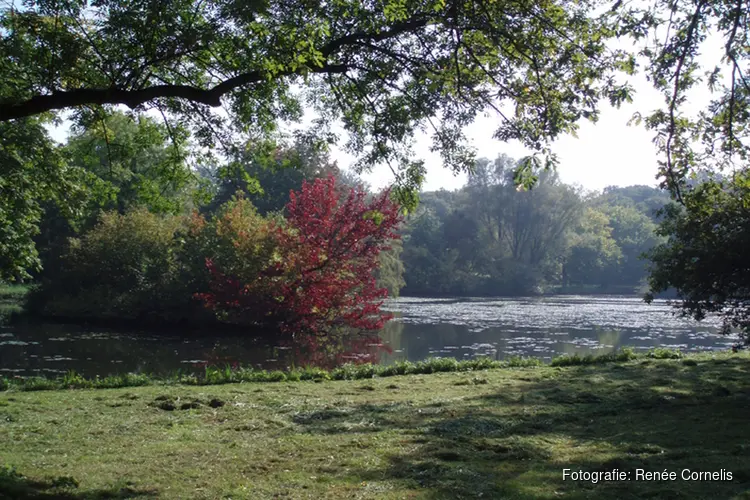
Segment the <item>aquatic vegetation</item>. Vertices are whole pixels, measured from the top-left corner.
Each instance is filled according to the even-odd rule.
[[[222,367],[206,366],[202,375],[177,372],[164,376],[128,373],[101,377],[87,378],[73,371],[57,378],[35,377],[0,377],[0,390],[32,391],[45,390],[133,387],[151,385],[215,385],[246,382],[290,382],[340,380],[359,380],[407,375],[420,375],[436,373],[467,372],[500,369],[529,368],[540,368],[547,366],[538,358],[526,358],[516,357],[501,361],[484,357],[460,361],[453,358],[431,358],[417,362],[400,361],[389,365],[360,364],[350,363],[328,370],[318,367],[293,367],[285,371],[279,370],[271,371],[228,365]],[[639,354],[628,347],[614,352],[595,356],[565,355],[553,359],[548,366],[559,367],[613,363],[623,363],[641,359],[680,360],[689,365],[688,360],[702,359],[706,354],[683,354],[677,351],[659,349]]]

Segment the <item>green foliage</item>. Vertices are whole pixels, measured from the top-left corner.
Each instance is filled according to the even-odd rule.
[[[701,172],[731,170],[747,162],[750,151],[750,90],[746,76],[750,53],[747,49],[750,19],[745,4],[728,2],[696,2],[686,3],[678,8],[670,2],[657,2],[651,12],[631,13],[624,17],[629,28],[639,23],[643,34],[668,21],[670,29],[662,43],[648,47],[643,52],[650,64],[646,67],[647,77],[664,97],[666,105],[645,117],[636,114],[635,121],[643,119],[647,128],[654,131],[654,141],[660,154],[659,175],[663,187],[668,188],[675,200],[681,203],[686,201],[683,196]],[[711,99],[698,114],[689,109],[692,93],[697,88],[710,91]],[[721,49],[706,50],[705,43],[710,39],[719,41]],[[703,52],[713,55],[708,59],[702,58]]]
[[[62,154],[49,137],[42,120],[33,118],[10,122],[0,122],[0,280],[20,281],[30,277],[29,272],[40,268],[39,256],[33,239],[38,233],[44,202],[56,204],[63,212],[68,213],[77,205],[83,195],[76,181],[78,175],[67,166]]]
[[[390,297],[398,297],[402,288],[404,287],[405,283],[403,276],[404,272],[404,267],[401,256],[403,249],[403,244],[401,240],[395,240],[390,244],[390,248],[379,255],[379,264],[375,273],[378,287],[387,289]]]
[[[617,105],[630,99],[630,86],[618,82],[614,75],[633,72],[632,56],[622,51],[609,51],[607,40],[619,35],[617,11],[597,9],[596,3],[536,2],[525,0],[511,5],[474,0],[459,4],[431,0],[387,2],[338,1],[330,4],[213,0],[207,2],[177,1],[158,6],[129,0],[120,2],[26,2],[21,10],[12,5],[0,10],[0,71],[0,121],[72,108],[76,123],[92,124],[104,109],[122,103],[141,116],[148,109],[159,109],[174,131],[188,126],[203,147],[219,145],[230,152],[245,135],[269,138],[283,121],[300,120],[304,106],[313,104],[321,117],[312,124],[323,144],[337,140],[329,125],[340,120],[349,136],[346,148],[357,156],[361,169],[384,162],[393,166],[400,186],[393,191],[410,210],[425,173],[421,162],[414,159],[412,144],[415,129],[428,128],[446,166],[457,171],[470,169],[474,157],[461,129],[476,116],[508,98],[515,104],[515,113],[505,114],[495,134],[502,141],[517,139],[540,153],[558,135],[576,130],[579,118],[596,119],[599,97]],[[225,103],[228,117],[213,113],[210,108]]]
[[[677,350],[665,348],[656,348],[648,352],[647,357],[655,359],[681,359],[684,354]]]
[[[577,354],[571,355],[565,355],[554,358],[551,362],[551,366],[560,367],[566,366],[598,364],[614,362],[625,362],[634,360],[640,357],[630,348],[622,348],[622,349],[606,354],[596,356],[592,355],[581,356]]]
[[[42,286],[30,297],[30,308],[47,315],[80,318],[113,318],[142,319],[166,314],[183,302],[181,309],[187,309],[186,297],[168,293],[174,286],[174,280],[179,269],[177,259],[176,234],[182,222],[179,216],[160,216],[141,208],[123,215],[111,212],[102,214],[98,225],[80,238],[71,240],[58,274],[54,276],[46,276]]]
[[[182,320],[207,321],[212,317],[194,298],[194,294],[207,291],[209,277],[205,259],[210,258],[237,277],[252,279],[275,258],[275,244],[270,236],[272,220],[261,217],[249,201],[240,196],[227,202],[209,221],[196,213],[191,216],[159,215],[140,207],[121,215],[114,212],[103,213],[97,225],[79,238],[71,239],[56,273],[47,272],[41,287],[30,296],[29,306],[32,311],[46,315],[76,318],[103,318],[174,322]]]
[[[30,289],[30,286],[20,285],[11,285],[0,283],[0,325],[17,315],[22,313],[24,309],[24,304]]]
[[[646,279],[646,265],[640,255],[659,242],[654,222],[646,214],[669,198],[663,191],[645,186],[609,188],[600,194],[584,196],[574,188],[561,183],[554,172],[539,170],[537,186],[530,190],[518,190],[513,179],[518,162],[502,154],[494,161],[478,160],[467,186],[458,190],[423,193],[420,208],[407,219],[402,257],[405,269],[406,294],[433,296],[512,295],[536,294],[553,290],[620,291],[632,294]]]
[[[181,129],[168,128],[150,117],[143,116],[136,119],[121,112],[95,114],[81,126],[74,127],[66,143],[58,148],[70,170],[80,174],[76,185],[88,196],[77,205],[75,214],[67,215],[50,203],[45,204],[40,227],[42,233],[35,239],[44,268],[55,274],[68,239],[92,228],[98,221],[101,211],[115,211],[122,214],[139,208],[145,208],[154,213],[177,214],[184,212],[197,202],[206,183],[190,171],[187,161],[188,153],[186,132]]]
[[[609,218],[605,213],[589,207],[585,211],[579,226],[571,237],[569,253],[566,257],[563,270],[563,287],[572,284],[596,284],[604,286],[610,284],[610,279],[607,274],[612,275],[612,268],[617,268],[623,259],[622,250],[613,236]]]
[[[651,268],[649,300],[658,292],[674,287],[680,300],[675,304],[684,315],[700,320],[713,313],[723,319],[725,333],[737,327],[745,335],[750,329],[750,293],[746,249],[750,243],[750,170],[737,171],[731,180],[708,180],[683,193],[684,206],[674,205],[667,207],[658,232],[668,240],[653,249],[648,255],[652,262]]]
[[[630,40],[646,60],[645,72],[656,89],[664,94],[666,105],[645,117],[633,117],[653,131],[662,159],[658,174],[678,202],[700,169],[723,169],[748,159],[748,18],[744,4],[658,1],[648,7],[623,3],[548,1],[487,2],[480,0],[449,2],[430,0],[371,2],[343,0],[332,3],[222,0],[157,2],[32,0],[0,7],[0,239],[0,278],[20,280],[40,266],[33,240],[45,210],[48,225],[69,235],[53,209],[56,203],[67,218],[92,220],[92,205],[124,211],[139,205],[161,212],[177,212],[188,197],[184,187],[198,188],[193,199],[206,199],[204,187],[192,181],[185,160],[189,148],[206,163],[216,162],[216,146],[231,164],[223,171],[219,205],[257,177],[247,172],[247,137],[260,145],[250,163],[295,163],[297,159],[268,156],[282,123],[301,121],[307,106],[318,114],[303,135],[315,155],[340,140],[331,125],[341,123],[347,135],[343,147],[355,157],[358,172],[386,163],[393,169],[397,186],[391,191],[409,213],[415,210],[427,168],[414,153],[415,131],[426,130],[445,165],[456,172],[472,171],[476,155],[464,136],[464,127],[480,114],[494,109],[501,118],[494,136],[502,141],[518,140],[531,151],[500,184],[526,189],[515,201],[553,196],[534,194],[554,170],[556,158],[549,145],[562,134],[575,133],[582,118],[596,122],[602,99],[615,107],[632,100],[632,88],[618,77],[637,73],[635,49],[612,49],[612,40]],[[501,272],[510,275],[490,288],[521,287],[526,292],[545,289],[560,266],[559,236],[542,236],[550,250],[544,257],[507,231],[512,257],[478,258],[454,271],[461,289],[476,289]],[[51,143],[40,121],[62,118],[67,110],[76,134],[64,148]],[[712,101],[701,113],[690,115],[684,108],[699,81],[712,92]],[[280,199],[251,182],[261,214],[280,206]],[[715,36],[721,41],[722,55],[705,68],[698,56]],[[634,253],[644,240],[622,250],[628,277],[642,269]],[[549,219],[533,226],[554,227],[568,213],[563,195]],[[464,262],[467,248],[444,248],[445,256],[429,251],[431,256],[450,262]],[[540,217],[519,202],[505,207],[525,221]],[[272,174],[267,184],[297,181],[291,170]],[[163,125],[149,118],[148,111],[160,113]],[[131,109],[129,116],[113,110],[123,105]],[[608,214],[614,231],[620,214]],[[511,112],[501,112],[496,103],[510,104]],[[666,40],[654,34],[667,24]],[[652,199],[638,200],[652,212]],[[595,241],[583,246],[596,254]],[[226,114],[211,111],[223,104]],[[456,218],[446,228],[455,229]]]
[[[85,188],[92,194],[89,206],[84,209],[84,217],[95,216],[98,209],[123,213],[129,210],[144,207],[155,213],[180,213],[189,199],[187,191],[193,176],[187,165],[187,132],[181,128],[169,129],[149,116],[142,116],[135,119],[121,112],[113,112],[75,128],[62,150],[70,165],[91,174]]]
[[[340,179],[343,174],[331,160],[326,152],[317,148],[303,137],[299,137],[289,146],[268,142],[248,144],[229,162],[210,173],[217,186],[217,192],[211,202],[204,208],[204,212],[213,213],[220,206],[228,201],[240,191],[251,201],[261,215],[266,215],[272,212],[282,212],[289,201],[289,193],[300,189],[304,181],[325,178],[330,174]]]

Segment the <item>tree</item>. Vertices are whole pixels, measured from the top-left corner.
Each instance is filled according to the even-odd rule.
[[[648,301],[653,300],[653,294],[674,287],[680,300],[675,304],[682,315],[701,320],[709,314],[717,314],[723,319],[725,332],[738,327],[748,341],[750,329],[750,269],[746,250],[750,245],[750,172],[746,169],[737,173],[734,179],[721,181],[706,181],[684,192],[682,198],[684,205],[674,204],[667,207],[658,232],[669,240],[653,248],[649,255],[651,261],[650,292],[647,296]]]
[[[29,118],[12,122],[0,123],[0,280],[21,280],[29,277],[29,272],[40,268],[40,260],[33,238],[38,234],[45,201],[56,204],[68,215],[74,215],[73,210],[86,196],[79,187],[77,172],[70,171],[61,153],[52,143],[41,120]]]
[[[596,119],[598,98],[618,104],[629,98],[630,88],[613,77],[619,71],[632,72],[632,58],[623,51],[610,51],[606,41],[618,34],[618,8],[598,13],[598,2],[538,1],[503,2],[423,0],[304,2],[218,0],[202,1],[178,0],[150,3],[107,0],[93,3],[47,0],[25,2],[23,9],[11,5],[0,10],[0,72],[0,122],[51,112],[73,110],[73,120],[90,120],[97,108],[124,105],[139,113],[155,107],[172,123],[189,123],[204,146],[217,142],[230,148],[235,137],[243,143],[243,134],[232,134],[232,130],[268,135],[280,120],[301,118],[303,101],[312,103],[321,117],[314,123],[322,140],[335,140],[326,125],[339,117],[351,134],[348,146],[358,156],[362,167],[384,161],[393,164],[399,181],[409,188],[419,184],[425,172],[409,146],[415,128],[430,127],[435,148],[441,152],[446,166],[457,170],[470,168],[474,159],[461,131],[478,113],[495,108],[503,120],[495,135],[501,140],[518,139],[536,151],[560,134],[575,130],[579,117]],[[507,99],[515,103],[515,113],[503,113],[497,105]],[[229,112],[225,118],[210,109],[223,104]]]
[[[628,206],[632,206],[655,222],[658,221],[658,213],[665,205],[671,201],[669,193],[664,190],[642,185],[620,187],[616,186],[610,186],[605,188],[600,196],[591,201],[595,205],[606,205],[613,206],[617,205]]]
[[[398,205],[392,202],[388,190],[368,202],[366,192],[360,188],[352,188],[345,199],[341,201],[334,177],[304,183],[299,193],[293,193],[287,207],[287,217],[284,223],[277,225],[275,232],[278,246],[266,268],[242,277],[216,266],[212,260],[207,261],[212,277],[211,292],[200,295],[207,306],[232,321],[255,324],[280,326],[284,332],[300,335],[327,335],[343,329],[378,330],[389,317],[379,310],[387,290],[377,287],[374,275],[381,252],[387,250],[389,241],[398,237],[396,230],[401,221]]]
[[[74,172],[77,177],[77,189],[86,194],[86,200],[76,206],[76,213],[65,212],[53,201],[41,203],[44,213],[39,224],[40,232],[32,241],[39,253],[43,268],[48,270],[59,264],[68,239],[89,230],[98,222],[101,212],[114,210],[121,214],[142,207],[157,213],[178,213],[187,210],[200,193],[200,180],[188,166],[184,130],[170,130],[152,117],[142,116],[135,119],[123,113],[114,112],[88,124],[88,127],[75,127],[64,146],[49,146],[59,155],[71,177]]]
[[[494,161],[479,159],[467,186],[454,192],[443,191],[422,194],[420,208],[408,220],[404,239],[405,293],[469,295],[499,295],[533,293],[560,281],[563,261],[570,243],[570,235],[577,223],[583,206],[578,191],[561,183],[554,173],[541,173],[538,185],[530,191],[518,190],[513,180],[517,161],[502,155]]]
[[[387,290],[390,297],[398,297],[402,288],[405,286],[404,276],[404,265],[401,257],[403,250],[403,245],[401,239],[395,239],[390,244],[390,248],[380,253],[377,268],[375,272],[376,284],[379,288],[383,288]]]
[[[678,206],[666,210],[658,232],[669,240],[651,252],[650,300],[655,292],[674,287],[682,301],[676,304],[683,314],[700,319],[710,312],[723,316],[725,327],[736,326],[748,332],[747,266],[740,250],[748,241],[746,209],[749,197],[746,187],[750,146],[750,53],[747,49],[750,39],[750,9],[745,1],[717,2],[695,0],[688,2],[669,2],[671,9],[663,9],[664,17],[670,19],[663,49],[646,52],[652,62],[647,72],[655,85],[665,96],[666,108],[654,112],[645,119],[647,127],[656,131],[656,143],[662,157],[659,174]],[[702,66],[699,59],[702,46],[709,37],[719,38],[722,44],[722,56],[714,65]],[[701,113],[686,112],[691,90],[699,86],[711,90],[712,100]]]
[[[326,152],[317,148],[309,142],[298,138],[289,147],[274,143],[247,144],[243,151],[236,154],[231,161],[217,169],[213,174],[217,187],[217,192],[212,201],[205,207],[205,211],[212,212],[222,205],[239,191],[243,191],[248,198],[262,215],[277,211],[283,211],[289,200],[290,192],[299,190],[306,179],[311,181],[317,178],[327,178],[330,174],[341,180],[343,174]],[[343,187],[344,183],[338,183]]]
[[[622,260],[613,277],[613,284],[628,285],[639,285],[646,280],[647,272],[647,263],[643,255],[658,244],[660,240],[656,232],[657,227],[649,217],[640,212],[634,206],[608,206],[601,209],[607,215],[612,231],[612,237],[622,252]]]
[[[517,190],[514,180],[516,161],[502,155],[493,163],[482,168],[484,179],[472,182],[468,188],[473,194],[474,213],[483,215],[478,217],[483,223],[486,240],[493,250],[490,256],[491,264],[486,268],[493,278],[495,293],[504,290],[514,293],[533,293],[540,287],[558,280],[562,261],[566,252],[568,234],[578,221],[582,208],[580,197],[573,187],[562,184],[554,172],[544,172],[540,174],[537,185],[531,190]]]
[[[612,269],[617,267],[621,263],[622,257],[622,251],[613,237],[609,219],[606,214],[598,210],[587,207],[581,219],[580,224],[572,238],[569,253],[566,257],[563,270],[562,282],[563,286],[593,284],[604,286],[611,284]]]
[[[71,167],[80,169],[92,175],[87,190],[95,195],[86,215],[96,217],[99,210],[115,210],[121,213],[139,207],[145,207],[156,213],[178,213],[183,210],[189,197],[188,188],[194,176],[187,164],[186,131],[182,129],[170,130],[153,118],[144,115],[135,119],[116,111],[85,127],[75,127],[62,151]]]

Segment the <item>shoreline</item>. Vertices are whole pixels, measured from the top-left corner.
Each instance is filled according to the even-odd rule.
[[[317,382],[340,380],[363,380],[408,375],[426,375],[440,373],[465,373],[526,368],[555,368],[617,364],[639,361],[666,360],[682,360],[683,365],[692,366],[703,360],[724,357],[750,358],[750,352],[687,353],[663,348],[656,348],[644,353],[636,353],[632,348],[625,348],[606,354],[581,356],[577,354],[557,356],[547,363],[538,358],[516,357],[501,361],[485,358],[458,361],[454,358],[432,358],[417,362],[401,361],[389,365],[357,364],[346,364],[329,370],[315,367],[295,367],[285,370],[262,370],[249,367],[207,366],[202,374],[178,372],[168,375],[158,376],[142,373],[127,373],[103,376],[86,377],[72,371],[60,377],[28,376],[0,377],[0,392],[18,392],[87,389],[105,389],[150,386],[207,386],[240,383]]]

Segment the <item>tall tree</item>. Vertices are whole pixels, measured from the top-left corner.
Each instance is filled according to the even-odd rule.
[[[309,181],[334,175],[338,179],[342,179],[344,173],[338,167],[325,150],[320,150],[311,142],[299,138],[288,146],[275,142],[248,143],[244,149],[233,156],[229,162],[211,172],[217,187],[217,192],[212,201],[205,207],[205,211],[213,211],[233,197],[237,191],[242,191],[262,215],[275,211],[282,211],[289,201],[290,192],[299,190],[306,179]]]
[[[51,146],[66,165],[66,172],[76,173],[78,189],[87,195],[86,203],[78,204],[76,214],[64,213],[58,204],[50,201],[43,204],[44,212],[40,225],[40,233],[34,240],[45,268],[59,263],[68,238],[93,227],[103,211],[115,210],[121,213],[138,208],[146,208],[155,213],[177,213],[184,210],[194,199],[201,179],[188,167],[187,158],[186,135],[183,129],[169,129],[153,118],[144,115],[135,119],[123,113],[115,112],[108,115],[102,115],[84,127],[75,127],[64,146]]]
[[[622,261],[622,252],[612,234],[609,217],[601,211],[588,207],[584,212],[579,224],[571,239],[570,246],[564,264],[562,278],[562,285],[593,285],[606,286],[612,284],[613,280]]]
[[[643,255],[660,242],[656,226],[651,219],[632,206],[610,206],[602,209],[607,216],[612,230],[612,237],[622,252],[622,259],[619,266],[617,266],[613,284],[628,285],[640,285],[647,278],[647,262]]]
[[[63,150],[71,167],[81,169],[92,175],[88,190],[97,195],[92,200],[91,213],[98,209],[115,210],[122,213],[131,208],[146,207],[152,211],[176,213],[182,210],[188,197],[186,190],[195,176],[187,164],[186,134],[184,129],[169,129],[153,118],[146,116],[139,117],[135,120],[123,113],[115,112],[83,127],[78,127],[73,130]]]
[[[683,192],[682,198],[684,205],[674,204],[667,207],[659,233],[669,239],[650,251],[651,268],[649,301],[653,299],[653,294],[673,287],[680,299],[676,304],[682,314],[700,320],[711,314],[719,315],[723,319],[725,333],[732,328],[739,328],[746,341],[750,340],[750,268],[746,250],[750,247],[750,170],[746,169],[738,172],[733,179],[707,181]]]
[[[41,120],[30,118],[8,123],[0,123],[0,280],[18,280],[30,277],[28,272],[40,268],[39,256],[33,239],[38,233],[45,202],[57,204],[68,216],[76,215],[72,212],[86,196],[80,187],[79,173],[70,171],[60,151],[52,142]]]

